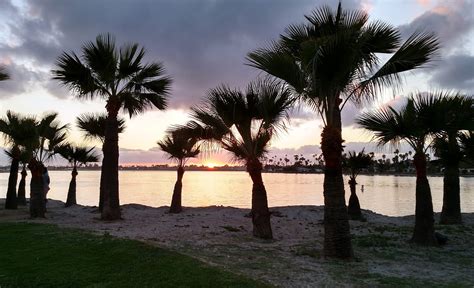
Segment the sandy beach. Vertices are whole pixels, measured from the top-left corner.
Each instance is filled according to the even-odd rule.
[[[77,228],[100,234],[105,234],[142,241],[192,256],[210,264],[282,287],[349,286],[379,285],[391,281],[402,284],[456,284],[470,286],[474,284],[474,213],[463,215],[465,224],[461,226],[437,226],[438,231],[449,237],[449,243],[443,247],[418,247],[408,243],[413,222],[413,216],[399,217],[389,217],[364,210],[367,222],[350,221],[356,261],[346,262],[325,259],[321,256],[323,237],[323,206],[293,206],[272,208],[272,222],[275,239],[271,241],[262,241],[251,236],[251,221],[246,216],[248,209],[215,206],[195,208],[186,207],[181,214],[167,214],[168,207],[155,208],[134,204],[122,206],[123,220],[112,222],[100,221],[97,207],[79,206],[64,208],[64,203],[54,200],[48,202],[47,219],[32,220],[28,218],[27,208],[23,207],[15,211],[4,210],[1,200],[0,221],[23,221],[52,224],[62,227]]]

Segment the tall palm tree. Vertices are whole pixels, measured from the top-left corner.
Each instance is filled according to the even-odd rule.
[[[286,82],[302,100],[310,105],[323,119],[324,126],[321,136],[321,148],[324,155],[325,165],[324,190],[325,208],[324,225],[325,229],[324,250],[325,257],[349,258],[353,256],[349,224],[345,202],[341,162],[342,146],[342,133],[341,112],[347,102],[352,101],[359,104],[376,97],[377,92],[384,88],[400,84],[402,79],[400,73],[418,68],[429,62],[438,48],[438,42],[432,34],[422,33],[414,33],[402,44],[400,32],[393,26],[379,21],[369,23],[367,13],[361,10],[349,11],[342,10],[340,2],[337,9],[334,13],[330,7],[324,6],[316,10],[310,15],[305,16],[307,23],[289,26],[279,40],[269,47],[250,52],[247,58],[250,65]],[[379,65],[381,53],[392,55],[383,65]]]
[[[168,154],[170,159],[176,160],[177,164],[177,180],[174,187],[171,205],[169,212],[172,213],[180,213],[182,210],[182,180],[185,170],[185,165],[188,159],[195,157],[200,153],[199,147],[197,145],[197,138],[178,132],[172,132],[171,135],[166,136],[162,141],[157,142],[157,143],[161,150]]]
[[[374,132],[374,139],[378,141],[379,145],[384,145],[390,143],[397,146],[402,140],[406,142],[415,150],[414,159],[414,163],[416,171],[416,200],[415,225],[412,242],[424,245],[434,245],[438,244],[438,240],[435,235],[434,224],[434,217],[432,199],[430,187],[427,177],[427,163],[426,156],[432,140],[432,117],[441,98],[435,97],[428,95],[419,94],[410,97],[407,103],[400,111],[396,111],[393,107],[384,108],[374,112],[369,112],[362,114],[356,121],[361,127]]]
[[[348,183],[350,187],[350,192],[351,192],[348,204],[348,213],[349,217],[353,220],[362,220],[363,218],[361,211],[360,204],[359,200],[356,193],[356,186],[357,184],[356,179],[360,172],[364,169],[369,167],[372,163],[372,155],[364,153],[364,149],[361,152],[357,153],[354,151],[349,151],[348,155],[344,155],[343,160],[343,167],[346,168],[349,174],[349,179]]]
[[[7,72],[6,72],[4,67],[0,67],[0,81],[2,81],[6,80],[10,78]]]
[[[35,122],[34,118],[18,114],[11,111],[7,111],[6,116],[0,119],[0,131],[3,135],[6,144],[9,148],[5,151],[11,161],[9,178],[8,181],[7,192],[5,204],[5,209],[17,209],[17,193],[16,188],[18,177],[19,164],[23,153],[24,153],[25,147],[29,145],[31,140],[30,134]]]
[[[72,177],[70,182],[66,201],[65,206],[69,207],[77,204],[76,197],[76,178],[78,174],[77,169],[78,165],[85,165],[91,162],[97,162],[99,158],[94,152],[94,147],[90,148],[74,146],[70,144],[65,144],[57,147],[56,152],[58,153],[72,165],[73,169],[71,173]]]
[[[270,213],[268,208],[267,195],[262,176],[262,166],[261,159],[266,155],[271,139],[279,129],[284,129],[288,110],[293,103],[289,90],[273,81],[259,81],[249,85],[244,92],[223,86],[211,90],[208,95],[205,104],[200,107],[193,107],[191,116],[193,120],[185,127],[196,132],[195,136],[199,137],[209,143],[216,143],[233,155],[236,160],[244,163],[253,183],[252,194],[252,206],[251,211],[254,236],[270,240],[273,236],[270,221]]]
[[[30,134],[33,140],[27,149],[32,152],[31,158],[29,159],[28,166],[31,175],[30,190],[30,217],[35,218],[40,217],[44,218],[46,210],[45,199],[43,176],[45,169],[44,163],[55,156],[57,147],[63,145],[67,136],[68,125],[61,125],[57,119],[58,113],[48,113],[35,123],[33,132]]]
[[[443,205],[440,220],[440,224],[460,224],[462,221],[460,199],[459,168],[460,161],[464,158],[464,153],[460,146],[460,137],[465,136],[464,131],[474,130],[474,99],[457,93],[443,93],[445,97],[437,104],[438,112],[431,118],[432,122],[440,132],[438,132],[433,145],[435,151],[435,155],[439,157],[444,168],[443,197]]]
[[[93,140],[99,140],[102,144],[102,152],[104,148],[105,134],[105,127],[107,119],[107,114],[85,113],[76,118],[76,123],[78,128],[83,132],[86,139]],[[103,172],[104,166],[101,166],[100,186],[99,187],[99,211],[101,212],[103,208],[104,200],[104,170]],[[118,124],[118,134],[123,133],[125,126],[125,119],[119,117],[117,118]]]
[[[142,61],[146,51],[137,44],[125,45],[119,48],[116,47],[114,38],[110,34],[98,36],[95,42],[86,43],[82,48],[82,59],[72,52],[68,53],[64,52],[58,59],[56,64],[58,69],[52,71],[55,78],[75,92],[77,98],[101,98],[106,100],[107,119],[105,127],[105,135],[103,149],[104,155],[102,164],[105,177],[103,178],[104,204],[101,214],[103,220],[113,220],[121,218],[119,198],[118,160],[119,156],[118,139],[118,125],[117,116],[121,109],[127,112],[131,117],[144,112],[148,108],[155,107],[161,110],[166,108],[167,97],[171,83],[171,79],[165,75],[163,66],[159,63],[143,64]]]

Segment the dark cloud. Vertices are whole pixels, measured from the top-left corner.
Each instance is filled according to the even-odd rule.
[[[443,88],[461,90],[463,90],[469,93],[474,93],[474,56],[470,55],[453,55],[445,59],[439,64],[438,68],[432,75],[430,81],[432,84],[441,86]]]
[[[13,21],[9,22],[9,31],[19,39],[20,45],[12,46],[0,46],[0,56],[8,55],[31,58],[36,63],[50,67],[62,50],[71,50],[78,51],[84,42],[92,40],[100,33],[110,32],[115,35],[119,43],[133,41],[144,45],[147,50],[147,61],[156,60],[163,61],[168,72],[175,80],[171,107],[186,107],[202,98],[207,90],[221,83],[226,83],[233,86],[243,86],[259,73],[253,69],[244,65],[246,53],[265,44],[279,35],[288,24],[302,22],[304,16],[324,1],[304,0],[292,2],[284,0],[238,0],[220,1],[216,0],[154,1],[150,0],[134,1],[90,0],[74,1],[44,0],[42,1],[30,1],[26,12],[10,7]],[[343,3],[348,8],[358,7],[358,0],[348,0]],[[58,96],[64,97],[64,91],[56,91],[52,88],[51,92]],[[49,84],[47,89],[53,85]]]

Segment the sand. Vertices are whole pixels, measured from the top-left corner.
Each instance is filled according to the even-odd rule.
[[[351,286],[410,285],[448,284],[474,286],[474,214],[464,214],[464,226],[438,226],[437,230],[449,237],[448,245],[441,247],[419,247],[408,243],[414,221],[413,216],[401,217],[390,217],[363,210],[368,222],[350,221],[356,260],[351,262],[327,260],[321,256],[323,239],[323,206],[295,206],[270,208],[273,214],[271,219],[275,240],[265,241],[252,237],[251,219],[245,216],[250,210],[217,206],[194,208],[186,207],[181,214],[168,214],[168,207],[155,208],[134,204],[122,206],[123,220],[111,222],[100,221],[97,207],[77,206],[66,208],[61,201],[49,200],[47,219],[29,220],[26,207],[16,211],[5,211],[0,200],[0,221],[24,221],[54,224],[64,227],[79,228],[97,233],[138,240],[193,256],[207,263],[281,287]]]

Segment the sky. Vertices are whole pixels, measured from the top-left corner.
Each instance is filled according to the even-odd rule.
[[[105,103],[100,100],[80,100],[50,77],[57,57],[64,51],[79,53],[82,45],[103,33],[113,33],[118,44],[136,42],[146,48],[145,62],[158,61],[163,63],[167,74],[174,79],[167,111],[151,110],[139,116],[127,120],[127,129],[120,137],[120,163],[163,163],[167,161],[155,143],[164,137],[166,129],[171,125],[185,123],[188,119],[189,107],[200,103],[208,90],[221,84],[243,88],[262,73],[246,65],[245,58],[247,53],[276,39],[288,25],[304,22],[304,15],[323,4],[336,8],[338,1],[295,0],[77,0],[0,0],[0,65],[5,66],[11,77],[9,81],[0,82],[0,115],[4,115],[7,110],[36,115],[55,110],[63,123],[71,123],[70,140],[81,145],[98,145],[98,143],[85,142],[74,124],[76,115],[87,112],[103,112]],[[365,109],[373,109],[382,105],[402,103],[408,94],[419,91],[430,91],[442,89],[474,93],[474,0],[342,0],[343,9],[364,9],[369,13],[371,21],[380,20],[398,27],[405,38],[416,30],[434,31],[440,39],[442,47],[439,58],[428,68],[407,74],[401,91],[386,90],[372,105],[361,110],[353,106],[345,106],[342,117],[346,149],[357,150],[367,147],[365,151],[377,149],[370,141],[372,135],[355,127],[354,118]],[[318,154],[322,121],[308,107],[299,107],[292,112],[288,131],[272,141],[270,155]],[[198,158],[194,163],[221,164],[231,159],[224,152]],[[6,158],[0,155],[0,164],[6,164]]]

